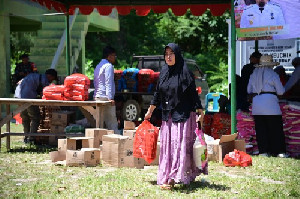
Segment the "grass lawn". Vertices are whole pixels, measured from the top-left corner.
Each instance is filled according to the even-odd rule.
[[[254,198],[300,198],[300,160],[290,158],[286,159],[253,156],[253,167],[241,168],[236,167],[232,168],[226,167],[219,163],[209,162],[209,175],[197,177],[195,182],[189,186],[177,185],[174,190],[170,191],[162,190],[156,185],[157,166],[146,167],[141,170],[126,168],[117,169],[117,168],[99,166],[95,167],[70,167],[58,166],[51,163],[48,153],[51,149],[47,148],[42,148],[23,143],[23,137],[11,137],[11,147],[14,149],[6,153],[5,139],[1,139],[2,145],[0,156],[0,198],[92,198]],[[16,126],[12,124],[11,131],[20,132],[21,126]]]

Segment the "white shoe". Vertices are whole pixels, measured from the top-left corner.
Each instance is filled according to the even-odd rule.
[[[277,157],[284,158],[288,158],[288,155],[285,153],[281,153],[277,155]]]
[[[268,157],[269,157],[268,153],[261,153],[263,154],[259,154],[259,156]]]

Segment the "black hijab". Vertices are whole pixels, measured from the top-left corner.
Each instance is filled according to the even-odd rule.
[[[169,66],[166,64],[163,66],[160,74],[159,83],[159,88],[161,95],[162,99],[162,103],[163,109],[167,110],[171,110],[175,108],[180,101],[180,99],[185,90],[187,89],[194,80],[193,74],[191,72],[188,68],[184,61],[183,57],[182,57],[180,48],[177,44],[173,43],[169,43],[165,48],[164,53],[164,57],[167,47],[171,48],[175,55],[175,63],[173,66]]]

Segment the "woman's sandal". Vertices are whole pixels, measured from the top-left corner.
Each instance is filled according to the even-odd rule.
[[[163,189],[166,190],[170,190],[174,188],[175,182],[173,179],[167,184],[164,184],[160,186],[162,190]]]
[[[174,186],[175,185],[164,184],[159,186],[161,187],[160,188],[164,190],[171,190]]]

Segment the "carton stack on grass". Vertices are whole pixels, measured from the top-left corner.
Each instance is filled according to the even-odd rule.
[[[75,121],[75,113],[71,111],[54,111],[56,112],[52,112],[51,127],[51,133],[64,133],[64,131],[65,127],[69,125],[71,123]]]
[[[58,139],[58,151],[49,152],[52,162],[62,161],[66,161],[66,166],[96,166],[100,164],[101,156],[100,144],[102,143],[102,135],[113,134],[114,132],[110,130],[98,128],[87,128],[85,131],[85,137],[76,137],[64,139]]]
[[[40,106],[39,105],[40,113],[40,124],[38,130],[39,133],[51,133],[51,127],[52,113],[60,110],[60,107],[59,107]],[[59,139],[55,136],[48,136],[50,137],[42,136],[36,136],[35,138],[36,143],[43,144],[44,142],[50,145],[57,145],[57,139]]]
[[[129,167],[141,169],[144,168],[144,160],[142,159],[133,157],[133,141],[135,133],[135,127],[134,123],[130,122],[125,122],[124,125],[124,131],[123,135],[125,136],[113,134],[114,135],[104,135],[103,138],[102,152],[103,162],[104,164],[119,168],[122,167]]]

